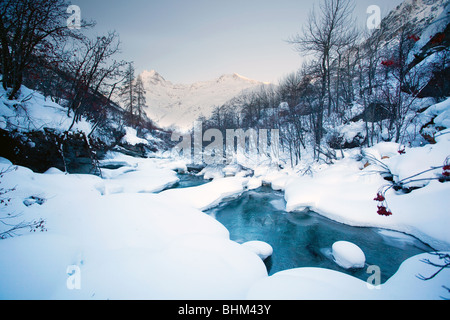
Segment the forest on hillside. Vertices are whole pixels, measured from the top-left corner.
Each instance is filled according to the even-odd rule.
[[[329,163],[336,159],[342,149],[373,145],[382,141],[392,141],[405,145],[417,146],[434,142],[434,136],[441,128],[432,122],[423,122],[419,115],[428,107],[445,99],[449,94],[449,35],[448,2],[437,0],[425,4],[421,1],[406,1],[384,18],[375,29],[358,29],[353,13],[355,3],[351,0],[328,0],[316,5],[310,13],[301,30],[293,30],[293,35],[286,44],[308,58],[302,67],[281,79],[278,84],[262,85],[258,90],[246,91],[220,106],[216,106],[211,118],[202,117],[203,129],[216,128],[224,133],[228,129],[279,129],[282,150],[293,167],[306,157]],[[119,142],[125,134],[124,126],[134,127],[141,137],[156,130],[162,133],[146,114],[146,92],[140,77],[136,77],[133,62],[116,59],[120,49],[120,35],[114,31],[95,37],[87,37],[84,31],[95,27],[95,21],[76,20],[76,10],[65,0],[27,0],[23,1],[3,1],[0,5],[0,67],[3,88],[9,100],[18,99],[22,85],[40,92],[46,97],[66,108],[73,120],[68,131],[84,117],[94,125],[85,140],[95,136],[104,142],[97,145],[93,138],[89,146],[101,149]],[[172,148],[173,144],[165,133],[166,149]]]
[[[416,146],[435,142],[433,136],[439,129],[431,123],[422,123],[418,116],[432,104],[443,101],[450,94],[449,79],[449,4],[441,1],[435,1],[430,5],[425,18],[419,19],[418,12],[423,9],[420,2],[406,1],[382,20],[380,25],[372,30],[357,28],[353,16],[354,2],[350,0],[323,1],[312,10],[301,31],[289,39],[289,44],[302,55],[310,57],[300,69],[281,79],[278,85],[264,85],[254,92],[246,92],[224,104],[215,108],[212,117],[208,119],[202,118],[205,129],[216,128],[222,130],[238,128],[249,128],[280,129],[282,149],[289,154],[291,165],[295,167],[306,153],[317,160],[330,162],[336,159],[342,149],[374,145],[383,141],[393,141],[403,145]]]

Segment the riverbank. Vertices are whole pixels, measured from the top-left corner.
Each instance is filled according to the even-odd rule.
[[[181,171],[186,169],[184,162],[170,159],[140,159],[112,153],[100,164],[111,169],[103,169],[104,177],[89,175],[70,175],[54,169],[41,175],[21,166],[3,176],[1,188],[13,189],[5,195],[12,200],[6,209],[10,215],[8,224],[13,225],[29,221],[42,221],[43,228],[34,229],[26,227],[15,232],[14,236],[0,241],[0,298],[5,299],[242,299],[252,297],[253,287],[262,285],[274,293],[293,293],[288,297],[308,296],[308,287],[296,287],[286,291],[282,286],[277,289],[278,280],[268,277],[266,266],[257,255],[230,239],[229,231],[221,224],[201,211],[211,207],[230,197],[236,197],[249,189],[257,189],[263,184],[271,183],[274,188],[283,188],[288,194],[291,187],[306,177],[292,176],[285,170],[273,170],[260,166],[251,173],[247,169],[235,171],[233,177],[221,178],[197,187],[158,192],[179,181],[174,170]],[[407,267],[402,269],[392,279],[401,279],[401,285],[390,285],[392,293],[384,298],[402,298],[403,288],[414,286],[418,297],[437,299],[446,294],[442,286],[448,278],[448,268],[432,281],[417,282],[416,269]],[[328,278],[322,276],[323,270],[317,269],[307,276],[309,284],[316,283],[318,273],[321,285],[311,297],[329,297],[328,292],[336,292],[336,276],[343,287],[356,281],[338,273]],[[421,262],[421,272],[425,275],[432,274],[436,268]],[[350,294],[336,298],[361,298],[359,289],[352,290],[350,285]],[[13,167],[8,160],[2,159],[0,163],[3,170]],[[427,255],[412,258],[416,266]],[[370,296],[375,299],[381,296]]]

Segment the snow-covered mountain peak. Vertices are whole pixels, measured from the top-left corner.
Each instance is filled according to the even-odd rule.
[[[216,79],[196,82],[192,84],[175,84],[166,80],[155,70],[141,72],[141,74],[147,94],[147,115],[161,127],[167,127],[174,126],[184,130],[190,129],[196,119],[201,116],[209,117],[214,107],[222,105],[245,90],[251,90],[268,83],[261,82],[247,78],[236,73],[223,75]]]
[[[228,81],[238,81],[252,83],[256,84],[260,84],[263,82],[256,81],[241,75],[237,73],[232,73],[234,74],[225,74],[220,77],[219,78],[217,81],[218,83]]]
[[[161,84],[165,84],[163,83],[167,82],[157,71],[153,70],[147,71],[149,70],[144,70],[140,75],[143,80],[144,83]]]

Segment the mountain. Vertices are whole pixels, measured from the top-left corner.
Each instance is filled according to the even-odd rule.
[[[447,0],[405,0],[387,15],[383,20],[381,24],[381,29],[378,31],[382,33],[382,37],[388,42],[401,32],[401,28],[406,25],[410,34],[421,33],[423,29],[429,26],[437,17],[443,13]]]
[[[156,122],[161,127],[166,127],[175,126],[182,130],[187,130],[192,128],[193,122],[201,115],[209,117],[214,106],[222,105],[243,91],[253,89],[265,84],[265,83],[249,79],[236,73],[232,74],[223,75],[217,79],[189,84],[174,84],[167,80],[154,70],[141,72],[141,76],[147,93],[146,98],[148,107],[146,111],[149,118]]]

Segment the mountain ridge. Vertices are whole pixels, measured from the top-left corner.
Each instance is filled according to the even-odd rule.
[[[266,85],[269,83],[250,79],[237,73],[224,74],[215,79],[204,81],[200,81],[189,84],[175,84],[167,80],[155,70],[145,70],[140,75],[143,81],[146,92],[146,98],[148,107],[146,111],[148,117],[155,121],[159,126],[166,128],[170,127],[185,131],[192,128],[193,122],[201,116],[209,117],[214,107],[223,104],[244,91],[254,89],[260,86]]]

